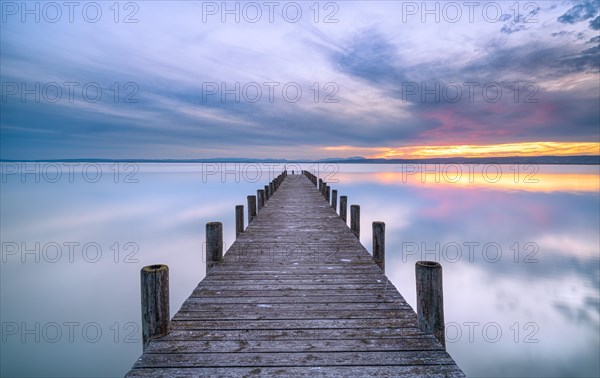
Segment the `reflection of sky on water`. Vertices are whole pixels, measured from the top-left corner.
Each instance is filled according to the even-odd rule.
[[[397,173],[383,173],[341,174],[339,186],[349,197],[349,202],[361,204],[361,241],[370,249],[370,221],[385,220],[387,253],[386,272],[414,308],[415,301],[414,262],[421,259],[437,259],[444,267],[446,323],[450,323],[448,350],[468,375],[487,376],[591,376],[598,375],[600,262],[599,257],[599,207],[597,167],[588,167],[576,175],[562,167],[540,167],[539,185],[499,181],[497,185],[483,181],[469,185],[433,182],[434,176],[427,177],[424,184],[419,177],[403,184],[401,175]],[[494,343],[497,328],[503,333]],[[473,329],[473,340],[469,340],[469,329]],[[489,334],[483,336],[484,326]]]
[[[340,180],[332,187],[361,207],[361,240],[370,251],[372,220],[386,221],[387,274],[412,306],[415,302],[414,262],[424,257],[440,260],[444,268],[446,323],[453,325],[448,330],[448,350],[467,374],[480,376],[523,375],[597,375],[599,342],[599,205],[597,167],[540,167],[538,184],[478,181],[453,184],[446,182],[421,182],[418,177],[403,184],[400,166],[348,165],[329,178]],[[139,325],[139,268],[148,264],[167,263],[171,272],[171,313],[175,312],[205,273],[201,255],[206,221],[223,221],[227,244],[234,240],[233,206],[246,203],[246,197],[268,181],[268,176],[256,183],[236,182],[232,174],[223,184],[217,174],[204,183],[198,165],[146,165],[139,171],[137,184],[114,183],[109,178],[97,182],[21,183],[16,179],[2,184],[2,242],[14,242],[95,242],[102,246],[102,258],[96,263],[85,262],[76,247],[73,264],[64,255],[57,263],[33,263],[30,255],[25,265],[12,255],[2,265],[2,321],[35,323],[98,322],[104,334],[95,344],[76,336],[72,344],[65,335],[56,343],[35,343],[30,335],[23,344],[16,335],[2,343],[2,373],[8,375],[123,375],[140,353],[141,345],[122,342],[131,329],[122,328],[131,322]],[[123,263],[125,242],[138,244],[137,263]],[[120,242],[119,263],[114,263],[114,252],[108,248],[115,242]],[[530,263],[523,262],[534,245],[538,248]],[[470,321],[474,330],[472,342],[468,339]],[[114,323],[121,328],[115,344]],[[491,243],[500,247],[500,256],[495,248],[483,249]],[[498,329],[502,332],[497,342],[492,342]]]

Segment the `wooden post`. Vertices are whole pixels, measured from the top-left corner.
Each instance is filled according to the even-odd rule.
[[[210,222],[206,224],[206,271],[207,275],[212,267],[222,260],[223,254],[223,245],[222,222]]]
[[[257,192],[258,211],[259,211],[264,207],[265,201],[265,194],[264,189],[258,189]]]
[[[155,338],[164,336],[168,334],[170,317],[169,308],[169,277],[167,265],[152,265],[141,268],[141,302],[142,322],[143,350],[145,350],[151,340]]]
[[[374,260],[385,274],[385,222],[372,222],[373,256]]]
[[[331,194],[331,188],[328,184],[326,188],[326,192],[325,196],[326,200],[328,203],[329,205],[330,201]]]
[[[256,196],[252,195],[248,195],[250,196],[247,196],[248,210],[248,224],[250,224],[250,223],[256,215]]]
[[[270,181],[269,186],[270,197],[274,194],[275,190],[275,185],[272,181],[271,183]]]
[[[244,230],[244,206],[242,205],[236,205],[235,209],[236,217],[236,239]]]
[[[418,261],[415,266],[416,278],[417,302],[417,309],[418,325],[421,330],[425,332],[432,333],[440,342],[445,349],[445,329],[443,305],[443,296],[442,267],[438,262],[426,261]]]
[[[347,196],[340,196],[340,216],[345,223],[347,223]]]
[[[333,207],[334,211],[337,211],[337,190],[332,190],[331,206]]]
[[[265,185],[264,187],[264,191],[265,201],[269,200],[270,196],[270,189],[268,185]]]
[[[351,229],[358,239],[360,240],[360,206],[358,205],[352,205],[350,206],[351,218]]]
[[[322,187],[323,181],[320,177],[318,183],[318,188],[319,192],[323,193],[322,192]]]

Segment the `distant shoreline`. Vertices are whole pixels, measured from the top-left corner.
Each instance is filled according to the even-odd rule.
[[[522,156],[512,157],[472,158],[438,158],[416,159],[383,159],[353,158],[309,160],[262,159],[238,158],[194,159],[107,159],[91,158],[69,159],[40,159],[24,160],[0,159],[0,163],[162,163],[166,164],[179,163],[232,163],[307,164],[529,164],[552,165],[600,165],[600,156],[582,155],[578,156],[549,156],[527,157]]]

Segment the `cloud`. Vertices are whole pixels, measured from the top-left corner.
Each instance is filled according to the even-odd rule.
[[[597,15],[600,5],[600,1],[596,0],[585,0],[580,3],[575,5],[562,15],[563,16],[558,17],[558,21],[565,24],[574,24],[578,22],[590,19]]]

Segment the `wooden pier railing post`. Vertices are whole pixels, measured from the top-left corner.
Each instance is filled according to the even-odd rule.
[[[236,239],[244,230],[244,206],[242,205],[236,205],[235,209],[236,217]]]
[[[257,190],[257,195],[258,211],[260,211],[265,204],[265,193],[264,189],[261,189]]]
[[[443,294],[442,267],[438,262],[426,261],[418,261],[415,266],[416,276],[417,304],[417,312],[418,326],[422,331],[432,333],[440,342],[445,349],[445,329],[443,305]]]
[[[150,265],[142,268],[141,273],[141,301],[142,323],[142,332],[143,350],[145,350],[151,339],[164,336],[168,334],[170,317],[169,308],[169,277],[167,265]]]
[[[337,197],[338,191],[336,190],[332,190],[331,206],[333,207],[334,211],[337,211]]]
[[[206,271],[207,275],[212,267],[222,260],[223,254],[223,241],[222,222],[210,222],[206,224]]]
[[[345,223],[347,223],[347,196],[340,196],[340,216]]]
[[[376,221],[372,223],[373,254],[373,259],[383,272],[385,272],[385,223]]]
[[[327,184],[326,189],[325,198],[328,203],[329,205],[330,203],[331,191],[331,187],[328,185]]]
[[[256,196],[252,195],[248,195],[250,196],[247,196],[248,210],[248,225],[252,221],[255,216],[256,218]]]
[[[351,229],[352,231],[359,240],[360,238],[360,206],[358,205],[352,205],[350,206],[351,218],[350,222],[351,224]]]
[[[265,202],[269,200],[270,196],[270,189],[268,185],[265,185],[264,188],[264,198]]]
[[[323,181],[320,177],[318,183],[318,188],[319,192],[323,193],[322,192],[322,189]]]

